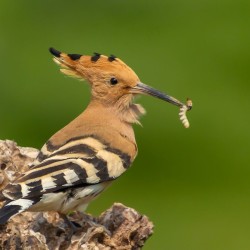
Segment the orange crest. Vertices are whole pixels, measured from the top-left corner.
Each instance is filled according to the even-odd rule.
[[[135,72],[121,60],[112,55],[108,57],[95,52],[93,56],[74,54],[69,54],[63,53],[54,49],[55,48],[50,48],[50,52],[54,55],[54,61],[62,67],[61,72],[67,75],[77,78],[81,79],[85,79],[91,83],[93,83],[107,77],[107,79],[112,85],[112,82],[110,82],[111,78],[115,78],[119,82],[125,82],[131,87],[135,86],[139,81],[139,79]],[[113,80],[113,84],[115,84],[115,80]]]

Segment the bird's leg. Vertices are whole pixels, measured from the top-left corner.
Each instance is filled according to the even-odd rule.
[[[71,238],[76,231],[77,231],[79,227],[66,216],[68,215],[62,214],[61,213],[59,214],[61,218],[62,218],[69,228],[70,230],[68,235],[67,236],[68,239],[72,239]]]

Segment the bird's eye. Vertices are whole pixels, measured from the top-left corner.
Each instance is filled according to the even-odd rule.
[[[115,78],[111,78],[110,81],[111,85],[116,85],[118,82],[119,81]]]

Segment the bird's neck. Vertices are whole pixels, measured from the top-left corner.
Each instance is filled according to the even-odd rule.
[[[140,124],[139,118],[145,111],[140,105],[136,104],[130,104],[126,107],[118,105],[105,105],[95,100],[92,100],[85,110],[81,115],[83,121],[87,121],[94,126],[102,127],[105,130],[113,131],[117,131],[125,137],[134,142],[135,142],[135,138],[133,129],[132,124],[135,123]]]
[[[86,110],[86,113],[89,109],[91,113],[93,111],[91,110],[96,110],[104,112],[108,117],[110,116],[114,118],[112,119],[118,120],[122,123],[123,123],[130,126],[134,123],[136,124],[140,124],[139,119],[145,112],[144,108],[139,104],[134,104],[132,101],[132,97],[127,97],[129,98],[123,98],[125,99],[121,98],[115,103],[111,103],[111,104],[105,102],[105,103],[99,101],[95,99],[92,99]]]

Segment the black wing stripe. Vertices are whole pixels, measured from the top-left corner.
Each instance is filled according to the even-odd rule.
[[[52,157],[56,155],[72,154],[79,153],[83,153],[88,156],[93,156],[95,153],[94,149],[93,149],[87,145],[85,144],[79,144],[75,145],[71,147],[66,148],[62,150],[59,149],[59,150],[54,153],[53,153],[49,156]]]
[[[45,145],[44,147],[46,147],[46,151],[53,153],[53,152],[62,149],[60,148],[69,147],[72,145],[87,144],[87,142],[90,140],[92,140],[93,147],[91,148],[95,148],[95,143],[96,145],[96,146],[102,144],[101,142],[102,141],[97,138],[95,138],[95,136],[90,135],[88,136],[81,136],[72,138],[65,142],[64,144],[60,145],[53,145],[51,141],[48,141]]]
[[[65,174],[64,173],[58,174],[52,177],[54,178],[54,183],[58,186],[63,186],[68,184],[65,178]]]
[[[48,159],[45,160],[47,161],[44,161],[33,168],[32,169],[35,173],[36,169],[42,168],[41,169],[44,167],[46,167],[53,164],[54,163],[60,163],[60,160],[60,159],[52,159],[48,158]],[[65,160],[66,159],[62,159],[61,160]]]
[[[35,181],[39,178],[42,178],[49,175],[51,176],[56,175],[56,172],[61,172],[68,169],[73,169],[77,170],[78,174],[82,177],[86,176],[86,170],[77,164],[70,161],[67,162],[63,161],[57,161],[56,163],[50,164],[46,166],[46,165],[41,168],[39,168],[29,171],[30,173],[27,174],[19,180],[19,182],[23,182],[27,181],[32,182],[32,180]]]
[[[24,198],[36,197],[40,195],[41,195],[43,189],[41,180],[36,180],[38,181],[31,182],[26,184],[29,190],[29,192],[27,196]]]
[[[60,173],[52,176],[52,179],[48,178],[47,177],[48,181],[46,182],[43,181],[46,180],[46,177],[43,178],[41,184],[38,184],[38,186],[30,188],[29,190],[29,194],[24,198],[30,198],[38,196],[40,196],[43,194],[52,192],[61,191],[70,187],[72,188],[72,182],[74,186],[82,185],[85,182],[82,180],[87,178],[85,177],[82,179],[74,179],[74,182],[68,181],[67,180],[66,176],[64,173]],[[77,171],[78,170],[74,169],[75,173],[77,173]],[[78,174],[74,175],[77,176],[77,175]]]
[[[94,165],[97,171],[96,174],[96,177],[97,175],[100,179],[100,181],[106,181],[110,180],[110,179],[107,166],[107,162],[103,160],[96,157],[95,158],[89,159],[85,159],[85,161],[89,163]]]
[[[131,158],[128,154],[124,153],[119,150],[112,148],[109,147],[105,150],[107,151],[118,155],[122,160],[124,168],[127,168],[125,169],[129,168],[129,167],[131,164]]]

